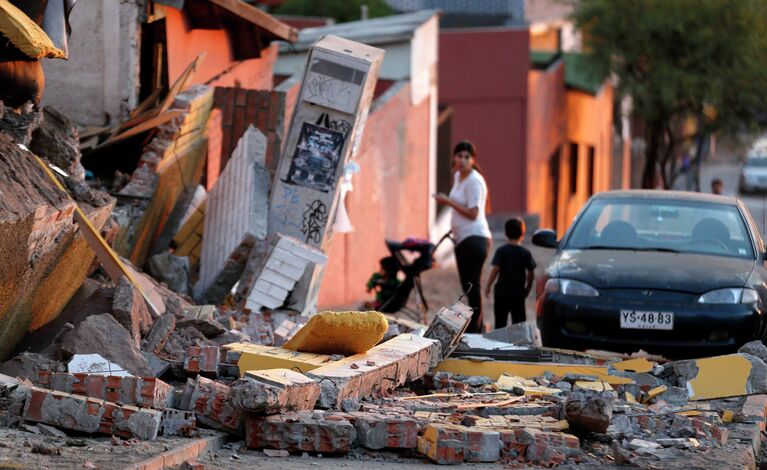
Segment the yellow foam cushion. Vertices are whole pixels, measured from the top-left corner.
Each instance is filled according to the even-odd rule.
[[[388,323],[384,315],[379,312],[364,312],[350,311],[348,312],[322,312],[315,315],[284,345],[284,349],[321,354],[356,354],[365,352],[377,344],[384,336],[388,328]]]

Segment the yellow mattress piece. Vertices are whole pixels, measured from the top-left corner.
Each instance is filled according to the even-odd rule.
[[[357,354],[365,352],[377,344],[384,336],[388,328],[388,323],[384,315],[378,312],[366,312],[350,311],[348,312],[322,312],[315,315],[284,345],[284,349],[321,354]]]

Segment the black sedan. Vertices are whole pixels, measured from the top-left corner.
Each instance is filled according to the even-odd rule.
[[[537,305],[544,345],[572,349],[597,349],[625,352],[641,350],[673,357],[687,357],[733,352],[744,343],[754,339],[764,339],[766,334],[767,274],[765,267],[765,245],[757,226],[745,205],[735,198],[697,193],[647,190],[643,191],[613,191],[596,194],[585,204],[561,240],[553,230],[538,230],[531,239],[535,245],[558,249],[547,269],[545,283]]]

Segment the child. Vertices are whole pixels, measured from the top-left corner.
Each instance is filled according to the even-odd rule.
[[[400,284],[397,274],[399,270],[399,262],[394,256],[380,258],[379,265],[379,271],[372,275],[367,284],[367,292],[376,291],[376,300],[373,302],[366,302],[364,306],[377,310],[386,304],[395,294]]]
[[[496,329],[506,326],[509,312],[511,313],[512,323],[526,322],[525,300],[532,286],[536,264],[530,252],[520,245],[525,233],[525,224],[520,218],[512,218],[505,223],[505,232],[509,242],[497,249],[492,260],[492,267],[485,291],[485,296],[489,297],[491,287],[498,277],[498,281],[494,291],[494,302],[495,324]]]

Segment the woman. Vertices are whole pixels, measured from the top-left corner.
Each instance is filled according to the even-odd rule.
[[[448,197],[441,193],[434,196],[437,202],[448,206],[452,209],[451,226],[452,234],[456,244],[455,253],[459,276],[463,291],[467,295],[469,305],[473,310],[473,318],[466,332],[480,333],[484,330],[480,284],[482,269],[490,248],[491,234],[486,217],[486,210],[488,198],[487,185],[476,164],[476,149],[470,141],[462,141],[455,146],[453,154],[454,183]]]

